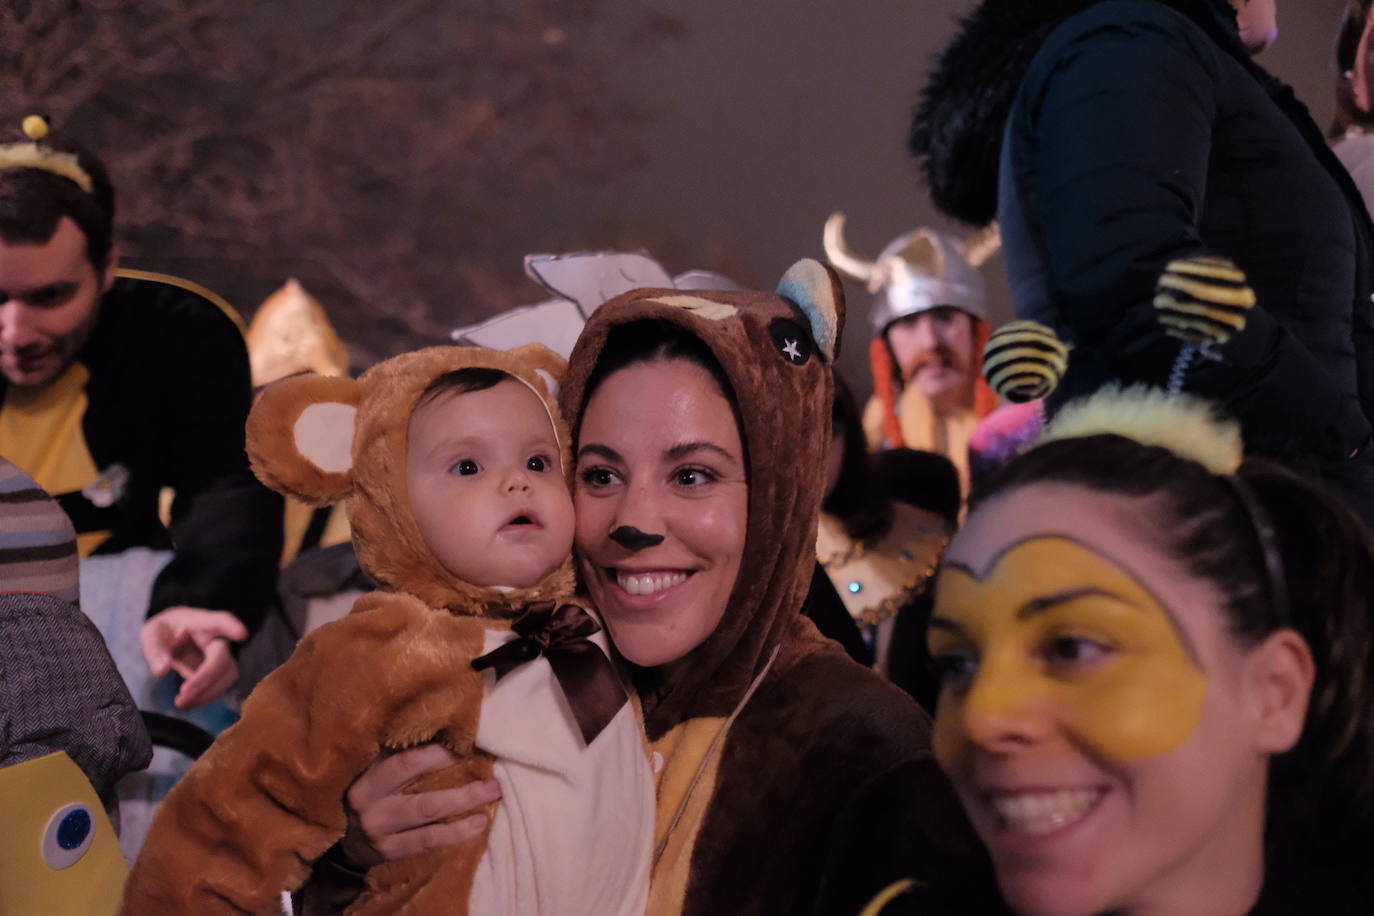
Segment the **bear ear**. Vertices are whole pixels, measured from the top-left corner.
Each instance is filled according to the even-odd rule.
[[[361,385],[351,378],[298,375],[276,382],[262,391],[250,414],[246,427],[247,449],[254,472],[265,485],[315,506],[327,505],[346,497],[353,489],[352,449]]]
[[[843,326],[845,309],[842,288],[837,273],[815,259],[802,259],[793,264],[783,276],[776,293],[796,304],[808,318],[815,343],[827,361],[832,363],[838,353]]]
[[[551,397],[556,400],[559,395],[559,390],[568,366],[567,360],[543,344],[537,343],[529,343],[506,352],[537,372],[545,384]]]

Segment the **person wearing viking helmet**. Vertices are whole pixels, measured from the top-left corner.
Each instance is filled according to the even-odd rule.
[[[979,420],[996,408],[997,400],[981,375],[982,352],[989,333],[986,293],[978,268],[1000,245],[995,223],[964,242],[923,227],[898,237],[885,248],[876,261],[867,261],[852,253],[843,237],[845,214],[835,212],[826,222],[824,237],[826,255],[837,269],[865,284],[874,297],[868,315],[874,336],[869,350],[875,390],[863,413],[863,425],[870,449],[911,448],[945,454],[958,469],[963,493],[968,493],[969,475],[968,441]]]

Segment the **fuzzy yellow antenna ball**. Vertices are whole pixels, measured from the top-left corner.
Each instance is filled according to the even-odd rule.
[[[21,126],[25,136],[34,141],[42,140],[48,135],[50,128],[47,118],[36,114],[31,114],[23,119]]]
[[[76,183],[85,192],[92,193],[94,188],[92,177],[81,166],[76,155],[69,152],[60,152],[40,143],[49,134],[49,125],[46,119],[40,115],[28,115],[20,124],[28,140],[0,145],[0,170],[12,168],[34,168],[52,173]]]
[[[1212,402],[1183,393],[1174,394],[1157,388],[1137,385],[1123,389],[1117,386],[1107,386],[1092,395],[1068,404],[1058,412],[1036,445],[1058,440],[1105,434],[1119,435],[1143,444],[1165,448],[1183,458],[1197,462],[1216,475],[1234,474],[1243,460],[1243,442],[1239,423],[1221,417]]]

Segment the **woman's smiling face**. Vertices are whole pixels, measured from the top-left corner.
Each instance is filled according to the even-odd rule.
[[[977,508],[951,546],[939,577],[929,643],[945,677],[936,717],[935,750],[980,835],[991,851],[1005,897],[1020,914],[1088,915],[1108,911],[1130,912],[1171,900],[1196,899],[1209,883],[1232,876],[1235,860],[1255,853],[1262,834],[1266,760],[1253,735],[1253,693],[1247,690],[1246,649],[1229,634],[1221,596],[1211,584],[1190,574],[1143,536],[1142,503],[1069,485],[1041,483],[1012,490]]]
[[[586,402],[579,433],[575,495],[577,553],[583,578],[621,654],[644,668],[671,665],[701,645],[715,630],[725,612],[739,572],[747,530],[748,485],[743,444],[730,401],[708,371],[689,359],[673,359],[630,364],[606,377]],[[625,537],[625,528],[637,529],[641,537]]]

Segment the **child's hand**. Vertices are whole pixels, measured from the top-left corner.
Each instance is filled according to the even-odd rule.
[[[147,620],[140,634],[146,661],[154,675],[160,677],[173,669],[185,679],[174,701],[178,709],[194,709],[218,700],[238,679],[238,668],[229,643],[244,641],[250,635],[243,623],[230,613],[182,606],[164,609]]]
[[[377,760],[351,785],[346,797],[349,814],[349,828],[338,849],[351,863],[363,868],[456,844],[479,834],[487,827],[487,817],[480,813],[445,822],[449,818],[470,812],[501,798],[500,785],[493,779],[471,783],[462,787],[408,795],[402,790],[418,777],[458,762],[456,757],[442,745],[430,744],[406,750]]]

